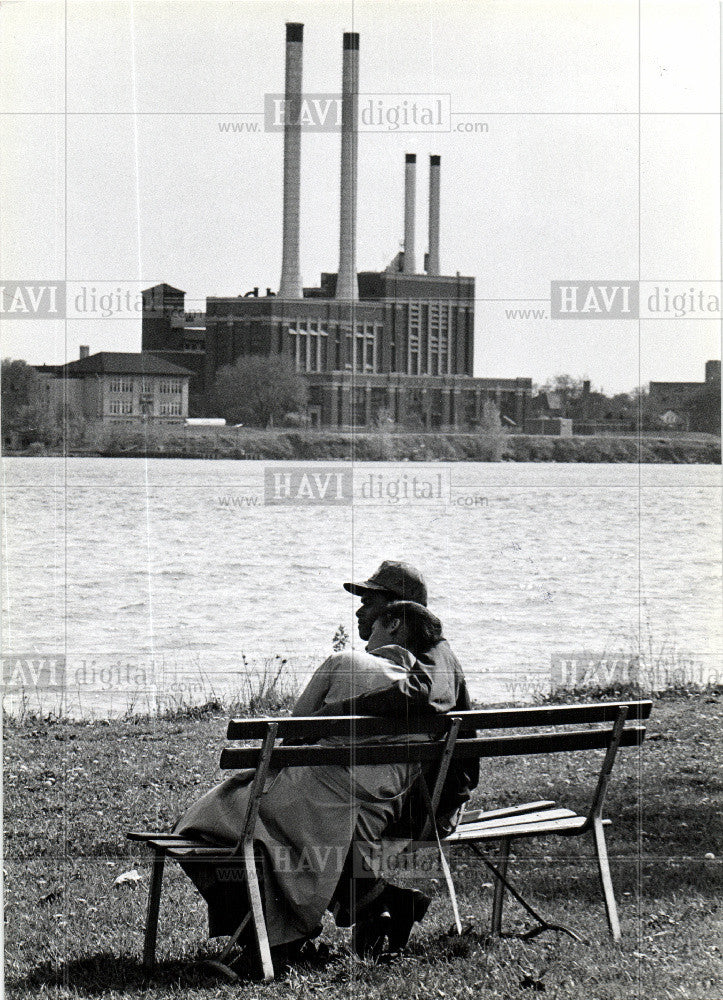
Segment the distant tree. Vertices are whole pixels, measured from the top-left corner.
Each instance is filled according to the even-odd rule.
[[[574,377],[567,374],[558,374],[545,382],[540,388],[542,392],[554,392],[560,395],[564,402],[567,403],[580,397],[583,391],[583,379]]]
[[[46,440],[53,421],[46,400],[42,382],[34,368],[22,360],[3,359],[1,369],[2,422],[5,429],[29,439]]]
[[[496,405],[489,399],[484,399],[480,422],[480,430],[486,434],[501,434],[502,430],[502,425],[499,411]]]
[[[307,401],[307,388],[305,382],[295,369],[290,359],[277,355],[247,355],[239,358],[234,364],[220,369],[214,382],[211,394],[212,407],[221,416],[231,423],[238,423],[266,427],[282,421],[286,413],[303,411]]]
[[[392,409],[382,405],[376,412],[373,419],[373,425],[378,429],[383,431],[391,429],[394,425],[394,414]]]
[[[626,400],[630,410],[630,414],[636,428],[643,430],[651,430],[658,427],[660,414],[651,401],[648,384],[638,387],[627,394],[622,394],[613,398],[614,402],[621,398]]]

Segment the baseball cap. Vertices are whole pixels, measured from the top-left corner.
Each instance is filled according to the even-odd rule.
[[[347,582],[342,585],[349,592],[358,596],[368,591],[385,591],[402,600],[415,602],[426,607],[427,603],[427,588],[423,577],[416,568],[407,563],[399,561],[385,560],[374,574],[366,581],[357,583],[353,582]]]

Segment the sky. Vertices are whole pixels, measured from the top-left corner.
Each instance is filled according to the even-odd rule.
[[[693,289],[720,296],[721,264],[721,8],[716,0],[668,2],[372,2],[138,2],[47,3],[15,1],[0,6],[0,80],[6,137],[1,166],[0,276],[3,282],[68,280],[87,291],[138,290],[163,280],[187,292],[187,308],[202,309],[206,295],[236,295],[254,287],[278,289],[281,255],[282,134],[264,130],[264,95],[283,90],[285,21],[304,22],[304,91],[336,94],[340,88],[342,32],[360,33],[360,92],[392,102],[440,96],[452,111],[443,131],[364,130],[359,142],[358,269],[383,269],[399,249],[403,231],[404,153],[418,154],[417,260],[425,249],[428,154],[442,156],[441,271],[476,278],[475,375],[487,377],[529,377],[539,383],[560,372],[586,378],[610,394],[655,380],[702,380],[705,360],[721,356],[721,318],[551,319],[551,281],[647,282],[646,288]],[[305,132],[302,138],[301,267],[306,286],[338,265],[339,136],[336,132]],[[60,321],[0,317],[1,355],[47,364],[75,358],[82,343],[94,350],[141,350],[140,316],[126,311],[121,316]]]

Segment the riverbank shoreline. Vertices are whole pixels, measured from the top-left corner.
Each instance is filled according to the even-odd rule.
[[[430,461],[598,463],[683,464],[721,464],[721,439],[710,435],[670,436],[580,436],[565,438],[536,435],[509,434],[495,435],[453,433],[411,433],[234,429],[229,428],[150,432],[119,431],[109,428],[106,434],[90,446],[72,446],[65,449],[30,445],[25,451],[6,450],[5,457],[119,457],[263,460],[390,461]]]

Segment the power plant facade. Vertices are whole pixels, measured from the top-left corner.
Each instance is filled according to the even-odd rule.
[[[485,401],[491,398],[508,424],[522,427],[531,390],[531,379],[489,379],[473,378],[475,278],[440,274],[440,219],[441,157],[429,157],[428,242],[423,271],[417,269],[416,237],[417,155],[406,153],[404,165],[404,248],[382,272],[356,271],[359,56],[359,35],[351,32],[343,35],[339,227],[339,261],[337,273],[323,273],[318,287],[303,287],[299,269],[301,234],[301,177],[303,24],[286,25],[282,256],[280,283],[277,295],[270,289],[260,296],[257,288],[243,296],[206,298],[203,380],[206,395],[219,369],[251,354],[288,356],[309,385],[308,421],[317,426],[370,426],[384,421],[420,428],[471,428],[482,420]],[[183,310],[183,293],[167,285],[144,292],[143,349],[165,354],[175,348],[173,360],[182,363],[176,352],[181,343],[195,345],[197,365],[199,339],[181,334],[189,320]]]

